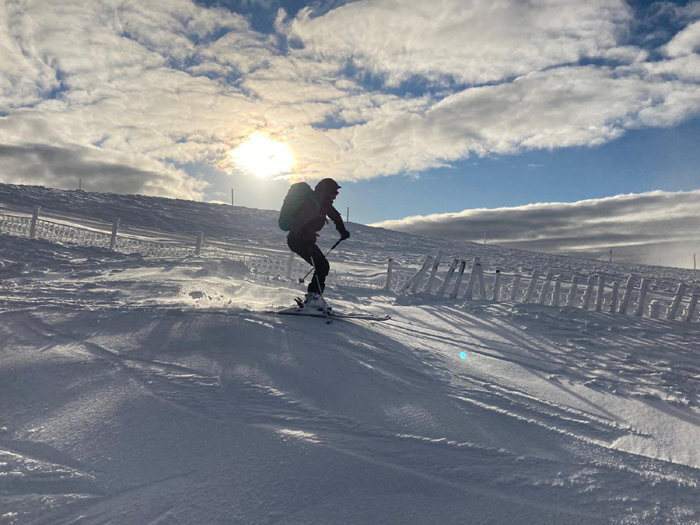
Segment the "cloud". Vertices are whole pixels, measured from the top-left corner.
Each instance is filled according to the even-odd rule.
[[[465,2],[461,0],[377,0],[349,3],[319,17],[313,17],[310,10],[303,10],[289,25],[289,35],[303,43],[307,54],[333,60],[352,60],[356,66],[386,77],[387,84],[396,85],[417,75],[434,82],[446,80],[476,84],[499,81],[563,63],[574,63],[584,57],[599,57],[617,46],[618,37],[627,31],[627,25],[632,19],[631,10],[623,0],[593,0],[585,2],[571,2],[567,0],[516,2],[502,0]]]
[[[339,178],[366,179],[382,175],[423,170],[444,165],[463,158],[496,154],[516,154],[525,150],[599,145],[622,136],[629,129],[651,126],[673,126],[700,112],[700,86],[659,78],[661,71],[638,70],[587,66],[557,68],[529,74],[507,83],[464,90],[436,101],[426,97],[414,100],[413,108],[376,114],[365,123],[325,132],[338,146],[336,156],[329,155],[324,163],[308,167],[320,173],[324,170]],[[683,69],[683,63],[670,66],[673,73]]]
[[[481,242],[485,233],[489,244],[566,255],[577,255],[597,258],[606,257],[611,246],[618,255],[624,254],[630,261],[683,266],[687,267],[694,251],[700,250],[700,191],[684,192],[654,192],[624,195],[569,203],[540,203],[508,208],[467,210],[455,213],[408,217],[401,220],[379,222],[371,225],[414,234],[457,240]],[[669,242],[683,254],[671,253],[668,247]]]
[[[22,30],[22,19],[18,12],[5,7],[0,7],[0,37],[0,111],[21,107],[39,102],[45,95],[58,86],[59,82],[51,65],[43,61],[32,60],[28,55],[28,51],[17,38]]]
[[[102,154],[99,161],[94,158],[97,151],[77,148],[69,149],[43,145],[21,146],[0,146],[0,163],[3,167],[3,178],[4,182],[44,185],[57,188],[77,188],[80,180],[84,190],[100,190],[107,186],[112,192],[147,194],[168,197],[184,197],[196,200],[205,183],[192,178],[180,171],[174,170],[164,171],[161,166],[146,159],[125,159],[114,158],[112,162],[107,161]],[[132,166],[141,163],[144,167],[140,169]]]
[[[669,56],[674,57],[689,55],[693,53],[700,48],[700,20],[689,25],[675,36],[664,48],[666,52]]]
[[[429,3],[413,0],[338,1],[316,13],[306,8],[290,19],[280,10],[274,32],[266,35],[252,29],[248,18],[226,9],[203,6],[190,0],[162,2],[46,0],[0,4],[0,144],[16,148],[53,148],[75,152],[70,166],[118,163],[125,172],[159,173],[152,183],[131,183],[145,192],[165,191],[161,180],[178,180],[169,187],[185,198],[202,198],[201,184],[185,182],[186,175],[172,166],[206,162],[221,167],[227,153],[255,132],[265,131],[286,141],[297,155],[298,177],[358,180],[424,170],[472,157],[511,154],[533,149],[597,145],[621,137],[628,129],[675,125],[700,113],[700,56],[697,52],[697,22],[692,22],[693,3],[677,13],[687,26],[664,45],[662,60],[651,60],[647,51],[629,44],[633,12],[623,0],[533,0],[529,2],[441,0]],[[33,175],[26,170],[13,171],[0,166],[0,176],[4,181],[57,183],[64,178],[48,168]],[[122,191],[123,182],[100,176],[101,191]],[[583,58],[596,65],[580,65]]]

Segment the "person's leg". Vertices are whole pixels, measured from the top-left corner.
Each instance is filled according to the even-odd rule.
[[[287,239],[287,244],[291,251],[298,255],[309,264],[313,265],[311,257],[310,247],[313,245],[307,242],[299,241],[296,237],[289,236]]]
[[[287,242],[290,249],[304,260],[315,268],[315,272],[312,277],[308,286],[308,293],[313,293],[322,294],[325,287],[325,281],[329,271],[329,264],[325,256],[315,243],[301,241],[294,237],[290,236]]]
[[[330,269],[328,261],[323,253],[317,245],[313,244],[308,250],[309,257],[315,269],[315,272],[308,287],[308,292],[322,294],[325,288],[325,281]]]

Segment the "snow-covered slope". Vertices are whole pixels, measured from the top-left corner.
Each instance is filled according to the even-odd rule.
[[[301,291],[297,283],[251,274],[245,264],[223,258],[157,259],[0,234],[0,523],[224,524],[511,523],[700,523],[700,458],[699,359],[700,324],[607,315],[584,310],[520,304],[452,301],[343,287],[328,290],[335,309],[391,313],[388,323],[348,322],[277,316],[265,311],[286,305]],[[271,212],[159,199],[2,186],[0,203],[15,210],[40,205],[47,214],[86,212],[86,216],[179,232],[203,231],[210,237],[283,244]],[[353,236],[331,262],[355,260],[381,271],[388,256],[421,259],[439,247],[481,257],[485,265],[511,271],[530,266],[584,273],[595,267],[623,276],[631,267],[463,243],[457,245],[352,224]],[[633,270],[669,283],[695,278],[681,270],[640,267]]]
[[[104,194],[91,192],[58,190],[34,186],[20,186],[0,183],[0,213],[7,208],[31,213],[34,206],[42,206],[42,216],[53,218],[82,216],[87,220],[102,220],[108,232],[113,219],[120,218],[122,226],[153,228],[168,232],[193,236],[202,231],[206,238],[258,246],[266,246],[286,251],[285,233],[277,227],[278,211],[252,209],[243,207],[133,195]],[[642,277],[653,278],[659,289],[671,290],[680,279],[686,283],[700,285],[700,274],[693,270],[655,266],[612,263],[587,259],[564,257],[541,253],[466,242],[442,240],[350,223],[348,227],[352,234],[351,240],[333,253],[336,261],[361,261],[383,266],[390,257],[407,264],[419,265],[427,254],[434,254],[439,248],[446,254],[445,264],[449,264],[449,257],[455,256],[469,260],[479,255],[485,270],[520,271],[545,270],[560,274],[565,280],[576,274],[604,273],[622,283],[629,272]],[[338,237],[331,223],[323,232],[319,244],[327,249]]]

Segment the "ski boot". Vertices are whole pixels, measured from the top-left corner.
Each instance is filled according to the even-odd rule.
[[[332,307],[329,306],[321,294],[315,293],[305,293],[305,299],[303,303],[303,307],[324,312],[332,313]]]

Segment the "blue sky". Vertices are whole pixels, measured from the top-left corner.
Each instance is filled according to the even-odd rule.
[[[367,224],[412,215],[422,215],[457,212],[470,208],[501,208],[541,202],[573,202],[588,199],[597,199],[622,194],[663,190],[671,192],[697,190],[700,186],[700,119],[692,119],[673,128],[634,130],[619,139],[600,146],[531,151],[515,155],[470,159],[454,163],[451,167],[429,170],[422,173],[378,178],[367,181],[345,183],[336,205],[345,218],[347,207],[351,207],[351,221]],[[206,178],[213,185],[207,190],[226,193],[217,197],[228,202],[232,186],[236,204],[249,205],[267,202],[268,195],[284,195],[288,186],[286,181],[261,181],[245,176],[232,177],[210,171]]]
[[[370,0],[319,2],[268,0],[239,0],[146,2],[90,0],[44,0],[0,5],[0,181],[74,188],[80,178],[84,189],[228,202],[233,187],[237,206],[278,209],[290,182],[335,177],[343,187],[337,204],[344,216],[349,206],[351,221],[442,237],[496,242],[505,245],[602,258],[612,245],[629,261],[687,265],[689,251],[700,250],[694,199],[699,198],[700,80],[700,1],[648,2],[617,0],[434,0]],[[517,216],[528,232],[507,227]],[[297,163],[284,165],[287,153]]]

